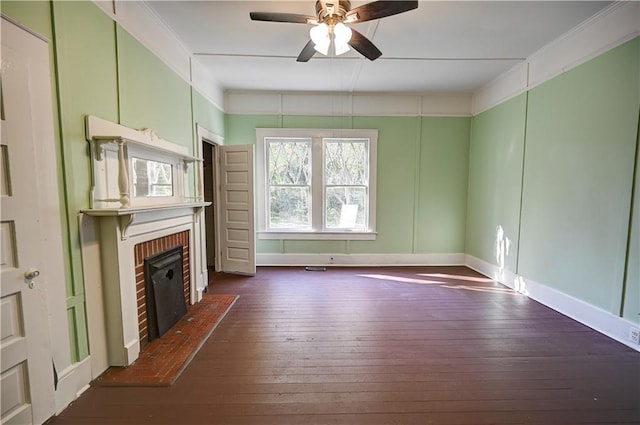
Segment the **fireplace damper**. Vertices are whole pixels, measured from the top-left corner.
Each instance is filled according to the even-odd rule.
[[[183,245],[173,248],[144,259],[145,271],[147,319],[149,341],[164,335],[187,311],[184,295],[183,266]]]

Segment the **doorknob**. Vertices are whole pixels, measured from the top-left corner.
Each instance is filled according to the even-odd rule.
[[[30,269],[24,273],[25,281],[28,284],[29,288],[33,288],[34,284],[35,284],[34,279],[40,275],[40,274],[39,270],[35,269],[31,268],[33,269]]]

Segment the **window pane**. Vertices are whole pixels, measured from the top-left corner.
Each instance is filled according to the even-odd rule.
[[[309,187],[270,187],[269,226],[271,228],[298,229],[310,227],[310,191]]]
[[[288,184],[297,185],[306,185],[310,184],[310,173],[311,169],[310,158],[311,152],[309,139],[276,140],[270,139],[267,143],[268,167],[268,181],[270,185],[284,185]]]
[[[326,190],[326,217],[325,226],[329,229],[364,229],[366,225],[366,189],[363,187],[328,187]]]
[[[368,141],[365,139],[325,139],[325,183],[329,185],[367,185],[367,145]]]

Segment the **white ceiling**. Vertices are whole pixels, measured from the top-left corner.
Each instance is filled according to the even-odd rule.
[[[330,58],[317,54],[307,63],[298,63],[295,59],[308,40],[309,26],[304,24],[256,22],[250,20],[249,11],[287,12],[315,16],[315,0],[295,1],[151,1],[147,3],[173,31],[198,61],[207,68],[225,90],[427,93],[435,92],[466,93],[474,91],[523,60],[542,47],[591,17],[610,3],[593,1],[497,1],[420,1],[418,9],[378,20],[354,25],[356,29],[369,38],[383,53],[380,58],[372,62],[352,51],[342,56]],[[352,9],[368,2],[352,1]]]

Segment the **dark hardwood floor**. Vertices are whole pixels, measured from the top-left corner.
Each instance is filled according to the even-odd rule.
[[[564,316],[463,267],[331,268],[325,272],[305,271],[301,268],[260,268],[256,277],[214,275],[209,291],[241,296],[177,382],[167,388],[130,388],[92,387],[51,423],[58,424],[249,424],[254,425],[373,424],[640,424],[640,354]]]

